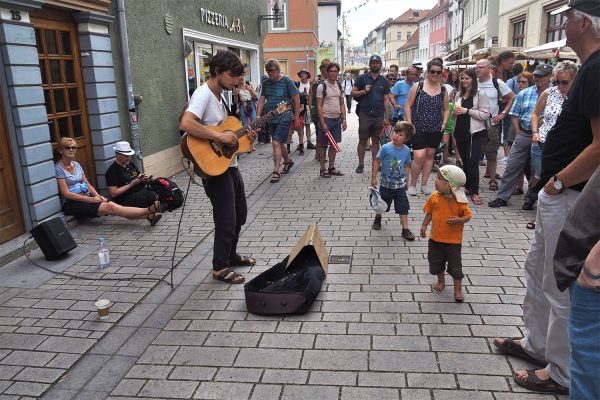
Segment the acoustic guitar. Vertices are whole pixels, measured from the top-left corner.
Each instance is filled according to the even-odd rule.
[[[235,133],[238,139],[236,143],[230,146],[216,142],[212,140],[198,138],[185,133],[182,138],[180,143],[180,147],[183,154],[194,166],[194,172],[201,177],[216,176],[223,174],[229,167],[232,159],[236,154],[241,153],[249,152],[252,146],[252,142],[247,134],[249,130],[254,130],[264,125],[275,116],[284,114],[292,109],[288,102],[281,102],[277,108],[258,118],[247,126],[243,127],[241,123],[237,118],[230,116],[223,120],[219,125],[208,127],[212,130],[219,133],[226,132],[231,132]]]

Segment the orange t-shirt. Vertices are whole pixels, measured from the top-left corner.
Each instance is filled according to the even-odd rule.
[[[470,220],[472,215],[467,203],[458,203],[455,197],[445,195],[436,191],[428,199],[423,208],[426,213],[432,215],[430,238],[435,241],[443,243],[462,244],[462,239],[464,224],[448,224],[447,221],[450,217],[464,217]]]

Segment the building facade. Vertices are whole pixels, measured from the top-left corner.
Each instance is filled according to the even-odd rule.
[[[428,12],[427,10],[414,9],[411,8],[398,17],[391,21],[387,30],[387,49],[385,55],[389,65],[394,64],[401,64],[399,48],[403,47],[410,39],[419,26],[419,22],[426,16]]]
[[[318,48],[318,7],[317,0],[296,1],[292,0],[283,0],[282,5],[282,17],[277,21],[267,21],[268,27],[268,32],[265,36],[263,44],[264,59],[277,59],[281,66],[282,72],[297,81],[297,72],[304,68],[308,69],[314,78],[318,73],[316,69]]]
[[[415,60],[419,59],[419,29],[416,29],[413,34],[410,38],[404,45],[397,49],[397,52],[399,57],[398,64],[400,68],[406,68],[412,65]]]
[[[499,5],[499,41],[501,46],[510,46],[532,48],[547,43],[555,42],[565,38],[563,24],[566,18],[564,15],[553,15],[550,13],[568,2],[564,0],[557,1],[555,0],[500,0]]]
[[[428,18],[424,18],[419,24],[419,58],[422,62],[426,62],[430,58],[429,54],[430,48],[430,41],[429,37],[430,33],[430,26],[431,20]]]
[[[342,35],[338,27],[338,23],[341,13],[341,0],[318,0],[318,35],[319,47],[322,49],[332,49],[328,52],[333,54],[332,60],[333,59],[340,63],[343,63],[343,42],[341,39]]]
[[[463,44],[468,51],[469,57],[477,50],[486,47],[499,46],[499,0],[464,0],[463,5]]]
[[[119,0],[0,0],[0,64],[5,71],[0,76],[0,146],[1,150],[0,219],[0,242],[6,241],[30,229],[42,220],[60,214],[60,205],[53,165],[53,153],[60,138],[66,136],[73,138],[78,146],[77,158],[91,183],[101,190],[105,187],[104,172],[114,159],[114,142],[121,140],[131,141],[141,157],[135,159],[147,175],[168,176],[182,170],[179,150],[178,115],[190,92],[206,80],[207,61],[217,50],[227,48],[236,52],[250,65],[252,81],[258,83],[261,62],[258,24],[254,16],[268,12],[263,1],[255,0],[241,4],[211,0],[195,3],[184,0],[122,0],[128,42],[120,42]],[[128,127],[132,121],[138,123],[139,135],[132,136]],[[120,50],[129,49],[129,63],[124,63]],[[131,85],[125,85],[124,72],[130,68]],[[126,94],[131,91],[136,96],[130,100]]]
[[[429,20],[429,47],[428,56],[429,58],[442,57],[447,54],[447,38],[448,12],[449,4],[448,0],[438,0],[438,3],[429,12],[426,18]]]

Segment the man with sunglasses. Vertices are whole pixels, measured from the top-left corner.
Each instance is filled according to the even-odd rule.
[[[519,92],[510,112],[512,125],[515,131],[515,139],[510,150],[504,175],[498,193],[497,198],[488,203],[489,207],[496,208],[506,206],[514,191],[522,173],[530,160],[532,141],[531,117],[538,99],[541,94],[549,87],[550,79],[552,75],[553,67],[547,64],[539,64],[533,73],[535,85],[527,88]]]

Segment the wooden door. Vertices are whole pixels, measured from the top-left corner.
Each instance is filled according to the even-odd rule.
[[[76,28],[68,13],[62,13],[44,10],[42,19],[34,14],[31,19],[34,26],[42,79],[42,86],[44,93],[52,144],[54,151],[61,137],[71,137],[76,141],[78,148],[76,155],[76,159],[82,166],[88,179],[94,186],[96,185],[94,161],[90,133],[80,62]]]
[[[17,186],[14,175],[14,170],[11,155],[11,150],[4,122],[2,104],[0,101],[0,243],[5,242],[23,233],[24,227],[21,208],[18,194],[16,190]]]

